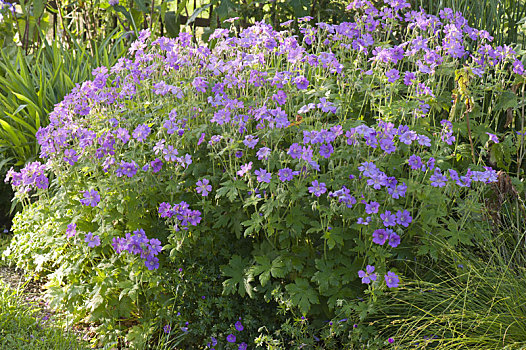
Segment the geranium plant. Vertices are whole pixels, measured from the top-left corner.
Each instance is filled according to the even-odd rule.
[[[35,193],[41,197],[26,210],[38,211],[55,237],[51,246],[47,245],[40,264],[54,271],[49,280],[50,293],[73,314],[103,322],[109,331],[115,327],[114,309],[123,320],[141,313],[142,304],[153,302],[159,309],[168,302],[161,273],[172,273],[179,262],[203,249],[223,257],[222,273],[223,293],[273,300],[305,316],[331,318],[340,300],[381,294],[404,283],[404,274],[396,260],[424,255],[440,258],[429,236],[438,234],[454,244],[468,244],[481,236],[473,222],[480,221],[480,197],[497,178],[497,171],[483,163],[483,151],[500,140],[517,144],[517,134],[483,122],[497,110],[512,83],[524,81],[523,65],[511,47],[492,47],[489,33],[471,28],[460,14],[445,8],[438,17],[411,9],[404,0],[390,0],[379,10],[367,1],[355,1],[347,7],[355,14],[355,21],[338,24],[314,23],[310,17],[300,18],[301,36],[295,36],[283,22],[281,32],[262,22],[237,33],[218,28],[206,45],[196,46],[187,32],[174,39],[150,37],[149,31],[142,31],[129,54],[112,67],[100,67],[93,72],[94,79],[76,87],[50,114],[50,125],[37,132],[43,163],[32,163],[20,171],[7,174],[23,200]],[[31,245],[22,219],[13,228],[17,234],[8,255],[20,264],[30,264],[27,253],[43,246]],[[51,255],[51,249],[64,252],[62,256]],[[517,107],[507,101],[506,108]]]

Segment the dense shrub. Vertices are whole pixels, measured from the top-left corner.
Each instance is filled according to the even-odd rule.
[[[483,220],[480,198],[497,178],[496,170],[482,164],[483,155],[498,146],[501,153],[493,152],[497,163],[516,149],[516,132],[496,133],[497,125],[479,123],[487,117],[480,103],[491,105],[491,113],[517,106],[516,96],[507,90],[513,82],[523,79],[523,65],[510,47],[490,47],[490,33],[470,28],[460,14],[446,9],[437,17],[410,10],[404,1],[391,1],[379,11],[366,1],[356,1],[347,7],[356,14],[354,23],[309,25],[310,17],[301,18],[301,42],[283,24],[280,32],[261,22],[235,35],[225,29],[216,30],[207,46],[195,46],[186,32],[175,39],[159,38],[151,41],[149,31],[143,31],[130,50],[130,58],[123,58],[115,65],[94,70],[94,79],[75,88],[50,114],[50,125],[37,131],[43,163],[35,162],[8,174],[20,200],[29,204],[14,224],[15,238],[6,255],[22,267],[50,272],[49,291],[58,306],[66,308],[77,321],[87,317],[100,323],[108,348],[131,325],[128,342],[160,330],[165,319],[178,325],[170,328],[182,335],[177,341],[192,347],[205,346],[212,335],[226,348],[253,342],[253,338],[241,338],[232,326],[241,317],[252,320],[248,332],[257,333],[257,327],[268,326],[266,342],[276,341],[286,347],[314,344],[321,338],[325,348],[343,346],[354,320],[367,316],[369,305],[358,301],[366,295],[375,298],[402,284],[405,272],[397,261],[423,256],[438,259],[440,254],[431,237],[439,236],[454,245],[469,244],[482,237],[475,223]],[[213,325],[198,317],[201,294],[192,294],[192,288],[213,290],[213,301],[208,305],[225,323]],[[314,330],[308,334],[271,328],[277,323],[266,323],[278,306],[300,326]],[[242,315],[240,303],[222,302],[216,288],[221,281],[223,294],[270,303],[268,309],[248,307]],[[193,282],[181,277],[187,263],[196,274]],[[362,332],[351,340],[366,344],[373,335]],[[194,336],[184,336],[192,327],[187,315],[202,328],[193,328]],[[332,319],[343,314],[337,334]],[[40,199],[29,205],[34,192]]]

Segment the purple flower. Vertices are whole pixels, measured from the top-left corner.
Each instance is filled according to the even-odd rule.
[[[425,165],[423,165],[422,160],[420,157],[414,154],[410,156],[408,160],[408,164],[410,165],[411,169],[416,170],[420,170],[424,171],[425,169]]]
[[[431,145],[430,138],[424,135],[418,135],[417,139],[417,143],[418,141],[419,145],[424,146],[430,147]]]
[[[133,132],[133,136],[137,141],[142,142],[146,139],[149,134],[150,134],[151,128],[144,124],[141,124],[137,126]]]
[[[109,0],[108,2],[110,6],[120,5],[119,4],[119,0]]]
[[[364,225],[368,225],[369,223],[372,219],[369,215],[365,220],[362,217],[358,218],[357,223],[358,224]]]
[[[84,198],[80,199],[80,203],[85,206],[89,206],[93,207],[97,206],[100,201],[100,197],[99,193],[95,190],[92,190],[88,191],[82,191]]]
[[[434,187],[443,187],[445,186],[447,181],[447,177],[442,174],[439,168],[436,168],[434,174],[430,176],[431,185]]]
[[[311,193],[318,197],[322,196],[320,195],[326,192],[327,190],[325,183],[320,183],[316,180],[315,180],[311,182],[312,186],[310,187],[308,187],[309,193]]]
[[[404,212],[398,211],[397,210],[396,219],[397,223],[407,228],[412,221],[412,218],[410,214],[407,210],[402,211]]]
[[[177,158],[178,152],[179,151],[172,146],[173,145],[168,145],[167,147],[163,149],[164,159],[167,161],[175,162]]]
[[[166,140],[164,139],[160,139],[162,140],[157,141],[154,147],[153,148],[155,155],[159,155],[158,154],[163,152],[165,145]]]
[[[199,92],[206,92],[206,90],[208,82],[202,78],[201,77],[197,77],[193,79],[192,86]]]
[[[392,230],[388,229],[389,230],[385,230],[389,233],[388,243],[391,247],[396,248],[400,243],[400,236]]]
[[[303,106],[296,112],[300,114],[306,113],[312,109],[316,107],[317,106],[313,103],[309,103],[309,104]]]
[[[77,162],[79,158],[77,154],[76,150],[72,149],[67,149],[66,151],[65,149],[63,160],[67,162],[71,165],[73,165]]]
[[[222,136],[220,135],[213,135],[210,140],[209,143],[211,145],[212,145],[219,142],[222,138]]]
[[[498,143],[499,143],[498,137],[495,135],[488,132],[485,133],[489,136],[489,138],[490,140],[497,144]]]
[[[69,238],[73,237],[76,233],[76,223],[72,223],[67,225],[66,236],[68,238]]]
[[[206,197],[212,189],[212,187],[213,186],[209,185],[209,180],[205,178],[200,180],[196,183],[197,189],[196,187],[196,192]]]
[[[166,202],[161,202],[163,203],[160,203],[158,211],[161,217],[166,218],[170,217],[173,215],[172,208],[171,204],[170,204]]]
[[[293,171],[289,168],[283,168],[278,171],[278,176],[280,181],[284,182],[287,181],[291,181],[293,178]]]
[[[287,152],[287,154],[291,156],[291,158],[295,159],[299,158],[302,154],[302,147],[297,143],[293,143],[289,148],[289,149]]]
[[[324,144],[320,146],[320,152],[319,150],[320,155],[324,157],[325,158],[329,158],[333,152],[334,150],[333,146],[330,144]]]
[[[255,173],[257,176],[257,181],[260,182],[270,183],[272,175],[269,173],[264,169],[260,168],[260,169],[255,171]]]
[[[279,91],[275,94],[273,94],[272,99],[273,100],[279,105],[281,105],[285,104],[287,97],[286,93],[283,91],[281,90],[277,90]]]
[[[132,160],[131,162],[127,162],[121,161],[120,168],[116,170],[116,176],[121,177],[124,175],[130,178],[134,176],[137,172],[137,164]]]
[[[383,245],[386,241],[388,239],[388,235],[385,229],[378,229],[374,231],[372,235],[373,239],[372,238],[373,243],[380,244],[378,245]]]
[[[198,146],[204,141],[206,133],[205,135],[205,133],[201,133],[200,137],[197,144]]]
[[[388,193],[393,199],[397,199],[401,197],[405,197],[407,186],[405,183],[403,183],[398,185],[394,188],[388,188]]]
[[[391,69],[385,73],[386,77],[388,78],[388,82],[393,83],[397,81],[400,77],[399,71],[398,70],[393,68],[394,69]]]
[[[237,331],[243,331],[244,328],[241,322],[239,321],[238,320],[235,324],[235,327]]]
[[[124,128],[118,128],[115,132],[115,137],[120,140],[123,144],[125,144],[129,141],[130,137],[128,130]]]
[[[177,157],[177,161],[178,165],[183,166],[181,167],[186,168],[186,166],[192,164],[192,158],[190,154],[185,154],[184,157]]]
[[[164,326],[163,329],[164,333],[169,334],[171,330],[171,326],[168,324]]]
[[[242,176],[244,176],[247,172],[251,170],[252,166],[252,164],[254,163],[250,162],[249,163],[242,165],[240,170],[238,172],[237,170],[237,175]]]
[[[390,271],[388,271],[387,275],[384,276],[386,284],[389,288],[395,288],[399,286],[399,277],[394,273]]]
[[[396,224],[396,216],[393,214],[391,214],[391,211],[385,211],[385,213],[380,214],[380,217],[383,221],[384,226],[386,227],[395,226]]]
[[[363,162],[358,168],[359,171],[361,171],[363,176],[367,177],[371,177],[378,172],[378,170],[375,164],[371,162]]]
[[[149,270],[153,270],[158,268],[159,266],[159,259],[156,257],[148,257],[146,261],[145,259],[145,265],[148,269]]]
[[[436,160],[432,157],[428,160],[427,165],[427,167],[431,170],[433,170],[435,167],[435,162]]]
[[[294,83],[295,83],[297,88],[301,90],[304,90],[308,88],[309,82],[304,76],[299,76],[294,79]]]
[[[216,346],[218,342],[217,339],[211,336],[211,342],[212,340],[211,344],[212,346]]]
[[[411,145],[412,141],[416,140],[418,136],[414,131],[407,131],[400,135],[399,137],[399,141],[405,144],[410,145]]]
[[[516,59],[513,63],[513,72],[517,74],[522,75],[524,74],[524,67],[521,61],[517,60]]]
[[[371,214],[378,213],[379,208],[379,204],[380,203],[372,201],[374,202],[366,203],[365,206],[365,210],[367,214]]]
[[[256,145],[258,143],[259,139],[252,135],[247,135],[244,140],[243,142],[248,148],[253,149]]]
[[[163,162],[158,158],[157,158],[150,163],[151,167],[153,173],[155,173],[159,172],[162,168]]]
[[[245,342],[243,342],[239,344],[238,349],[239,350],[247,350],[248,346]]]
[[[332,102],[326,100],[326,98],[320,98],[320,103],[317,104],[317,107],[321,109],[322,111],[326,113],[329,112],[336,113],[337,108],[336,108]]]
[[[85,242],[88,243],[88,247],[92,248],[100,245],[100,240],[99,236],[95,235],[94,237],[93,233],[89,232],[88,232],[85,237]]]
[[[366,271],[360,270],[358,272],[358,276],[362,279],[362,283],[364,284],[368,284],[372,282],[370,281],[376,281],[377,277],[375,273],[374,274],[375,268],[376,267],[369,265],[366,266]]]
[[[155,256],[159,254],[161,252],[162,248],[161,243],[158,239],[154,238],[152,239],[150,239],[148,249],[148,255]]]
[[[258,156],[258,160],[267,160],[271,152],[270,148],[266,147],[261,147],[256,154]]]
[[[416,77],[415,73],[407,71],[406,70],[404,77],[404,84],[408,86],[413,84],[412,83],[415,81]]]
[[[236,336],[232,334],[229,334],[226,338],[227,342],[231,343],[235,343],[236,341]]]
[[[126,238],[124,238],[114,237],[112,240],[112,245],[117,254],[119,254],[127,248],[128,244],[128,242]]]
[[[387,186],[387,178],[386,174],[380,171],[377,172],[371,175],[371,178],[366,181],[369,186],[373,186],[374,189],[379,189],[383,186]]]

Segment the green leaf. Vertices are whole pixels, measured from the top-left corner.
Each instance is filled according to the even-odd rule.
[[[306,16],[308,13],[308,7],[310,3],[308,0],[291,0],[287,3],[292,7],[294,13],[294,17],[297,17],[295,18]]]
[[[194,22],[197,17],[205,10],[209,8],[217,3],[217,0],[213,1],[212,1],[209,3],[196,9],[188,19],[186,23],[186,25],[189,25]]]
[[[253,266],[250,270],[253,276],[259,275],[260,282],[263,287],[267,284],[271,277],[282,278],[288,273],[285,263],[280,255],[271,262],[270,258],[267,256],[255,256],[255,260],[257,265]]]
[[[115,11],[122,13],[129,22],[131,22],[133,29],[136,35],[138,36],[138,31],[136,26],[135,21],[133,17],[126,9],[126,8],[121,5],[116,5],[112,7],[116,10]]]
[[[177,14],[173,11],[167,11],[164,17],[164,22],[166,30],[168,36],[173,38],[177,36],[179,34],[180,30],[180,22],[178,14]]]
[[[253,291],[252,287],[250,283],[253,279],[251,275],[245,276],[245,272],[247,271],[248,261],[242,258],[238,255],[234,255],[230,260],[228,265],[221,266],[222,273],[229,278],[223,282],[223,293],[227,295],[236,293],[236,290],[242,297],[247,293],[251,297],[253,297]]]
[[[259,279],[262,286],[264,287],[268,282],[270,278],[271,268],[272,270],[272,265],[270,259],[266,256],[255,256],[255,258],[257,265],[253,266],[251,269],[252,274],[255,276],[259,275]]]
[[[494,110],[498,111],[505,110],[509,108],[516,108],[518,104],[518,99],[516,94],[511,91],[504,91],[499,97]]]
[[[141,11],[145,13],[149,13],[149,11],[150,11],[146,5],[144,0],[135,0],[135,2],[138,6]]]
[[[252,215],[251,219],[242,222],[241,224],[246,227],[245,231],[244,232],[244,236],[247,237],[253,234],[255,234],[259,232],[262,226],[263,221],[263,217],[258,214],[260,213],[254,212]]]
[[[236,6],[229,0],[220,0],[220,3],[215,10],[215,13],[219,16],[220,20],[225,20],[226,18],[235,16],[237,14],[236,10]]]
[[[295,283],[286,285],[286,289],[290,295],[292,303],[299,308],[304,315],[307,314],[310,309],[311,305],[319,304],[318,294],[316,292],[310,285],[308,281],[302,278],[297,278]]]
[[[47,0],[34,0],[33,3],[33,13],[34,17],[39,18],[41,17],[44,11]]]
[[[271,273],[273,277],[280,278],[284,278],[289,271],[286,266],[286,265],[281,256],[277,256],[273,261],[272,264]]]
[[[229,202],[233,202],[234,200],[238,195],[238,186],[235,182],[239,180],[234,181],[230,180],[228,180],[220,184],[223,186],[219,188],[216,192],[216,199],[218,199],[225,196],[231,201]]]
[[[20,131],[14,129],[13,127],[3,120],[0,119],[0,123],[2,127],[10,136],[11,142],[17,146],[21,146],[20,135]]]
[[[101,294],[97,293],[87,302],[86,306],[89,310],[93,311],[104,302],[104,299]]]

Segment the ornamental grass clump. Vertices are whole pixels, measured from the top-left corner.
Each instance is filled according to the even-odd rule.
[[[153,38],[143,30],[126,57],[113,66],[94,69],[94,79],[76,87],[50,114],[50,124],[37,132],[43,163],[33,163],[19,172],[11,170],[7,177],[18,190],[17,198],[28,205],[14,225],[15,237],[6,255],[24,268],[35,267],[50,274],[49,290],[55,301],[79,320],[88,317],[102,324],[101,331],[114,335],[132,324],[136,328],[146,317],[159,317],[162,307],[177,302],[168,295],[170,279],[182,262],[199,255],[204,265],[221,260],[222,292],[279,303],[284,309],[319,321],[332,317],[341,300],[354,300],[370,292],[374,297],[404,284],[404,272],[396,261],[421,255],[441,257],[428,232],[441,236],[454,245],[480,239],[480,232],[472,223],[482,220],[480,198],[496,180],[496,171],[482,162],[489,146],[487,132],[509,143],[517,142],[517,134],[486,121],[501,110],[497,105],[512,84],[524,80],[522,63],[510,47],[492,47],[489,33],[469,27],[462,15],[445,8],[438,17],[410,9],[408,2],[397,0],[377,10],[369,1],[355,1],[347,7],[355,14],[355,21],[338,24],[314,23],[310,17],[299,18],[300,38],[283,22],[280,32],[262,22],[236,33],[234,29],[216,29],[207,45],[195,45],[187,32],[176,38]],[[186,340],[190,344],[216,336],[220,338],[219,334],[200,334]],[[28,230],[40,225],[37,238]],[[31,251],[38,251],[38,259],[31,259]],[[517,107],[507,102],[504,109]],[[39,214],[29,219],[28,212]]]

